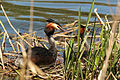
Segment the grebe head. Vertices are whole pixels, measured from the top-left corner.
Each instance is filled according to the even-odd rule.
[[[58,30],[64,31],[66,30],[62,29],[60,25],[58,25],[60,24],[56,22],[52,19],[49,19],[47,20],[48,24],[46,26],[44,31],[48,37],[54,34],[55,29]]]
[[[86,26],[81,25],[80,33],[82,36],[85,30],[85,28]],[[87,28],[86,32],[90,31],[91,30]]]
[[[52,19],[48,19],[45,21],[50,22],[56,22]]]
[[[52,19],[47,19],[46,21],[49,23],[55,23],[60,26],[61,26],[59,23]]]

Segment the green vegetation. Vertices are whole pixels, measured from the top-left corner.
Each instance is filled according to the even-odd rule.
[[[78,26],[79,24],[78,33],[78,38],[77,36],[78,41],[78,43],[77,41],[78,47],[76,51],[75,48],[77,47],[73,45],[75,45],[75,41],[74,38],[71,38],[70,43],[66,42],[67,45],[65,47],[65,54],[64,52],[65,57],[64,68],[64,72],[65,80],[82,80],[86,79],[89,80],[98,79],[98,77],[100,74],[101,69],[102,69],[107,57],[109,51],[108,50],[109,47],[112,47],[112,51],[109,53],[111,53],[110,58],[107,59],[109,60],[108,62],[106,68],[107,66],[107,71],[102,73],[106,73],[106,79],[109,80],[114,80],[119,77],[117,76],[120,74],[119,71],[119,67],[117,66],[120,66],[118,61],[120,56],[120,44],[117,43],[118,36],[120,33],[120,26],[119,29],[119,33],[116,34],[116,31],[114,32],[112,32],[112,29],[105,30],[105,26],[109,27],[107,23],[104,27],[103,25],[102,28],[100,35],[99,42],[98,40],[97,45],[96,47],[96,43],[95,39],[96,35],[95,27],[94,27],[91,40],[88,56],[87,58],[80,56],[84,55],[83,53],[86,49],[84,45],[87,40],[86,40],[88,36],[88,32],[87,34],[84,38],[84,41],[81,42],[80,39],[80,18],[81,14],[80,13],[80,8],[79,11],[79,17]],[[94,4],[94,0],[93,1],[90,12],[88,18],[86,26],[86,29],[89,23],[89,20],[91,16],[92,11]],[[109,37],[113,34],[114,34],[113,37],[114,37],[113,41],[111,41],[111,37]],[[107,76],[111,74],[111,73],[114,74],[109,77]],[[82,64],[81,60],[84,60],[83,64]],[[116,26],[110,26],[113,27],[118,27]],[[116,30],[116,28],[114,29]],[[113,46],[112,44],[113,42]],[[77,50],[77,54],[76,52]]]

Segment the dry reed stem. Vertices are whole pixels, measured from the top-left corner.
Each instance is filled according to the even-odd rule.
[[[3,55],[6,55],[15,57],[19,56],[17,54],[9,53],[3,53]]]
[[[114,79],[115,80],[117,80],[111,71],[106,79],[107,80],[109,80],[110,75],[112,75]]]
[[[102,23],[103,27],[104,25],[107,32],[108,28],[104,23],[97,12],[97,8],[95,8],[94,11],[101,25]]]
[[[25,78],[26,69],[27,63],[27,54],[22,41],[21,39],[21,43],[17,42],[17,44],[19,44],[21,48],[23,57],[23,62],[24,60],[23,65],[22,67],[21,65],[21,74],[24,76],[20,76],[20,80],[24,80]]]
[[[30,22],[29,33],[32,33],[33,29],[33,14],[34,4],[34,0],[30,0],[31,5],[30,8]],[[28,46],[28,60],[30,60],[32,51],[30,46],[29,48]],[[27,40],[32,44],[32,39]],[[32,35],[31,36],[32,38]]]
[[[20,50],[20,46],[17,44],[19,43],[16,44],[17,47],[17,51],[19,54]]]
[[[116,21],[118,20],[114,21],[104,22],[106,24],[110,24],[116,22],[118,22],[119,24],[120,21]],[[94,24],[99,25],[101,23],[92,23],[88,25],[93,25]]]
[[[6,34],[10,44],[11,44],[13,51],[15,51],[14,45],[13,44],[7,32],[7,31],[4,26],[2,22],[1,21],[0,19],[0,23]]]
[[[66,28],[71,27],[77,23],[78,23],[78,20],[75,20],[74,22],[67,24],[63,25],[63,27],[68,27]]]
[[[33,33],[22,35],[20,35],[24,38],[34,34],[36,34],[36,32],[33,32]],[[13,40],[21,38],[22,37],[15,37],[11,39],[13,39]]]
[[[5,48],[5,44],[6,34],[5,32],[3,36],[2,48],[2,52],[4,52]]]
[[[68,33],[73,32],[73,29],[68,31],[60,33],[59,34],[59,35],[70,34]],[[78,27],[74,27],[74,31],[78,29]],[[56,35],[53,35],[53,37],[57,37],[58,34],[54,34]]]
[[[34,34],[35,39],[33,45],[35,46],[39,46],[39,44],[36,34]]]
[[[19,76],[22,76],[22,74],[20,74],[18,70],[15,69],[19,69],[17,67],[13,67],[11,64],[7,63],[8,66],[12,68],[11,69],[15,71]]]
[[[3,70],[5,70],[4,62],[3,57],[3,53],[1,47],[0,48],[0,57],[2,62]]]
[[[30,24],[29,33],[32,33],[33,29],[33,16],[34,4],[34,0],[31,0],[30,13]]]
[[[110,25],[108,21],[107,16],[105,16],[106,21],[108,25],[109,31],[111,29]]]
[[[20,70],[21,74],[23,74],[25,76],[21,76],[20,79],[21,80],[26,79],[26,71],[28,68],[27,67],[27,60],[28,62],[26,51],[24,47],[22,40],[21,43],[23,47],[21,50],[22,50],[23,59],[24,63],[23,61],[23,66],[21,68],[21,72]],[[26,68],[27,68],[27,69],[26,69]]]
[[[4,72],[3,74],[8,74],[14,70],[12,69],[9,70]],[[16,67],[16,69],[17,69],[17,68]]]
[[[29,33],[32,33],[33,29],[33,14],[34,4],[34,0],[30,0],[31,5],[30,8],[30,22]],[[32,51],[30,46],[28,46],[28,51],[26,60],[29,62],[31,59],[31,57]],[[32,45],[32,39],[28,39],[28,40]],[[28,71],[26,74],[29,75]],[[27,69],[29,67],[27,64]],[[32,35],[31,36],[32,38]],[[33,47],[34,47],[34,46],[33,45]]]
[[[1,3],[1,8],[8,22],[12,29],[16,32],[18,36],[20,36],[23,41],[27,43],[30,47],[34,47],[32,45],[21,36],[13,26],[10,21]]]
[[[56,34],[55,37],[59,37],[70,38],[76,38],[76,35],[62,35]],[[95,38],[99,38],[100,36],[101,35],[96,35]],[[89,35],[88,38],[92,38],[94,36]],[[54,36],[54,35],[53,34],[53,36]]]
[[[4,74],[1,74],[0,80],[3,80],[4,76]]]
[[[79,20],[76,20],[72,23],[71,23],[63,25],[63,27],[72,27],[74,25],[72,24],[78,21]],[[114,21],[104,22],[106,24],[110,24],[116,22],[120,22],[119,19],[118,21]],[[96,24],[94,25],[100,25],[102,23],[98,22],[100,23],[92,23],[88,24],[88,26]],[[58,33],[62,32],[60,30],[59,32],[55,32],[55,34]],[[81,24],[84,26],[87,26],[83,24]]]
[[[0,35],[3,35],[4,33],[5,32],[1,32]]]
[[[48,78],[48,74],[44,73],[41,69],[30,60],[28,62],[28,66],[29,66],[33,74],[36,74],[40,76],[41,78],[46,79]]]

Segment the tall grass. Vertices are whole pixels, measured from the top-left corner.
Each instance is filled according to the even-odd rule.
[[[119,34],[119,41],[120,39],[120,26],[119,29],[119,33],[117,34],[114,32],[112,32],[110,28],[106,29],[105,28],[110,26],[110,24],[106,24],[101,27],[101,30],[99,40],[97,43],[97,47],[96,44],[95,38],[96,34],[95,27],[93,29],[92,37],[91,39],[90,46],[87,56],[89,57],[83,57],[81,56],[85,54],[83,54],[86,49],[87,48],[83,45],[86,43],[87,39],[89,33],[86,34],[86,32],[89,22],[92,12],[95,0],[93,0],[89,14],[88,19],[86,25],[86,27],[83,38],[84,38],[82,42],[80,39],[80,32],[81,24],[80,26],[81,18],[80,20],[81,15],[80,13],[80,9],[79,7],[78,31],[77,42],[78,46],[76,51],[75,41],[74,38],[70,38],[72,39],[68,42],[66,40],[65,50],[65,54],[64,54],[65,59],[64,63],[64,72],[65,80],[74,80],[93,79],[91,80],[96,79],[103,80],[97,77],[100,75],[103,75],[99,72],[102,70],[103,70],[103,65],[107,64],[106,68],[107,70],[108,71],[103,71],[105,78],[108,79],[112,80],[118,78],[119,73],[118,68],[118,62],[120,54],[120,44],[117,43],[117,39]],[[110,58],[108,55],[108,51],[111,46],[112,48]],[[111,42],[111,33],[113,33],[113,39],[112,43]],[[111,75],[112,72],[112,76],[110,76],[110,79],[108,75]],[[111,26],[112,28],[117,26]],[[104,78],[102,79],[104,80]],[[112,44],[113,43],[113,46]],[[109,61],[106,61],[107,60]]]

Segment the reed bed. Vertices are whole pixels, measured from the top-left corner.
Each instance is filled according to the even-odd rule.
[[[12,35],[8,34],[6,29],[2,22],[0,21],[1,26],[4,30],[0,35],[3,41],[1,46],[0,49],[0,61],[1,59],[0,66],[0,74],[1,80],[9,79],[18,80],[37,80],[41,79],[48,80],[94,80],[92,79],[99,80],[115,80],[120,79],[120,51],[120,27],[119,23],[118,18],[113,21],[111,26],[109,20],[108,22],[107,17],[105,17],[106,21],[104,23],[97,12],[97,9],[94,10],[96,17],[99,21],[99,23],[92,23],[90,24],[89,21],[92,15],[93,8],[95,0],[93,0],[89,14],[88,19],[85,25],[86,25],[85,31],[84,34],[81,39],[80,35],[81,21],[80,16],[81,18],[81,10],[79,7],[79,11],[78,20],[72,23],[64,25],[63,27],[67,28],[66,31],[68,32],[57,32],[53,35],[56,40],[57,40],[56,43],[64,49],[57,51],[61,51],[63,52],[63,56],[62,57],[60,53],[58,53],[58,60],[57,60],[55,65],[54,66],[46,67],[41,67],[41,68],[37,66],[29,59],[28,54],[26,54],[24,43],[25,42],[30,48],[36,46],[42,46],[47,48],[48,47],[44,44],[49,42],[45,38],[37,37],[35,32],[32,31],[33,25],[33,18],[32,20],[33,12],[33,0],[31,0],[31,19],[31,23],[30,27],[29,34],[25,33],[21,34],[14,28],[9,19],[1,3],[1,6],[2,10],[8,22],[12,28],[16,33],[15,36],[10,37]],[[16,63],[18,56],[22,51],[23,63],[23,65],[16,65]],[[6,39],[8,39],[13,51],[6,52],[5,45],[6,47],[6,42],[5,44]],[[99,26],[101,28],[101,32],[97,35],[96,36],[97,31],[95,31],[95,26]],[[87,29],[89,25],[91,25],[92,28],[93,26],[93,31],[86,32]],[[88,45],[87,41],[89,37],[90,42]],[[100,40],[96,41],[96,39],[97,38]],[[76,35],[76,30],[78,30],[78,31]],[[93,33],[90,36],[89,33]],[[14,43],[11,41],[13,39]],[[115,30],[119,29],[118,30],[118,31]]]

